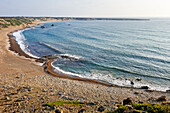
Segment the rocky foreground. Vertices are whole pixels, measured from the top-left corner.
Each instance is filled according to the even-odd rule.
[[[96,84],[91,84],[83,82],[65,79],[58,78],[48,75],[38,75],[30,77],[25,74],[17,73],[12,75],[8,74],[2,76],[0,80],[0,112],[9,112],[7,113],[20,112],[24,113],[33,112],[52,112],[63,113],[61,112],[67,113],[90,112],[102,112],[115,111],[121,105],[126,105],[129,109],[133,109],[132,104],[137,103],[144,103],[148,102],[155,103],[167,103],[170,97],[169,93],[158,92],[141,89],[117,88],[119,87],[109,87]]]

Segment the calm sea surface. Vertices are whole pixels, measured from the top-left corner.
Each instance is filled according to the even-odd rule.
[[[56,60],[52,65],[56,67],[56,71],[61,71],[70,75],[74,75],[86,78],[96,79],[114,84],[121,86],[135,87],[148,86],[152,89],[160,90],[164,91],[169,89],[170,85],[170,19],[152,19],[149,21],[67,21],[48,23],[44,23],[32,28],[17,32],[13,33],[21,47],[26,53],[31,54],[35,56],[41,57],[46,55],[59,54],[69,55],[73,57],[79,58],[79,60],[72,61],[65,59],[60,58]],[[42,29],[40,25],[44,25],[46,28]],[[137,81],[136,78],[141,78],[141,81]],[[133,80],[134,85],[130,84]],[[51,24],[56,25],[52,27]]]

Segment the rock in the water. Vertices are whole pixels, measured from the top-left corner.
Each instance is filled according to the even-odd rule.
[[[53,26],[54,26],[54,24],[50,25]]]
[[[134,85],[134,83],[135,82],[131,81],[131,85]]]
[[[166,101],[166,96],[162,96],[160,97],[155,101]]]
[[[41,26],[41,28],[46,28],[43,26]]]
[[[141,89],[149,89],[149,87],[147,86],[142,86]]]
[[[102,112],[106,109],[102,106],[100,106],[98,109],[98,111]]]
[[[135,79],[138,81],[139,81],[143,80],[140,78]]]
[[[123,105],[132,105],[133,103],[133,102],[131,98],[126,98],[128,99],[123,100]]]
[[[85,113],[87,111],[85,109],[81,109],[78,113]]]

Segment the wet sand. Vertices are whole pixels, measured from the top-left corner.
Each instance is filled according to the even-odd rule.
[[[8,34],[9,40],[10,45],[9,50],[13,51],[17,53],[18,53],[19,56],[23,56],[27,58],[35,59],[37,58],[34,58],[28,55],[24,52],[23,52],[18,44],[12,35]]]
[[[76,80],[89,83],[97,84],[101,84],[102,85],[111,87],[114,86],[114,85],[107,83],[96,80],[83,78],[77,77],[65,76],[58,74],[53,71],[53,66],[52,68],[51,63],[54,61],[51,60],[47,62],[47,70],[46,68],[47,72],[48,72],[54,76],[57,77],[69,79],[74,80]]]

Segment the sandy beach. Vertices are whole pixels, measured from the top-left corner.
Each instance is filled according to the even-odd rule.
[[[98,109],[101,106],[108,110],[113,110],[117,104],[122,104],[123,100],[129,97],[132,99],[133,103],[142,102],[154,102],[161,103],[156,101],[159,97],[164,96],[166,97],[166,102],[170,102],[170,92],[165,92],[151,91],[144,89],[138,89],[115,87],[110,87],[111,85],[106,83],[94,80],[75,78],[68,79],[68,77],[64,77],[60,75],[56,75],[53,71],[51,65],[51,60],[47,64],[47,72],[44,71],[44,67],[39,65],[35,61],[35,59],[22,52],[20,48],[16,43],[15,39],[8,34],[17,30],[24,29],[23,26],[12,27],[6,28],[0,30],[0,88],[0,112],[49,112],[58,109],[65,112],[72,113],[77,112],[82,109],[84,109],[88,112],[99,112]],[[49,102],[53,101],[57,101],[60,100],[78,100],[87,102],[93,104],[86,106],[88,105],[82,106],[59,106],[53,109],[43,105]],[[40,21],[35,23],[32,25],[36,25],[36,23],[41,23]],[[51,22],[55,20],[50,20]],[[51,74],[46,73],[50,72]]]

